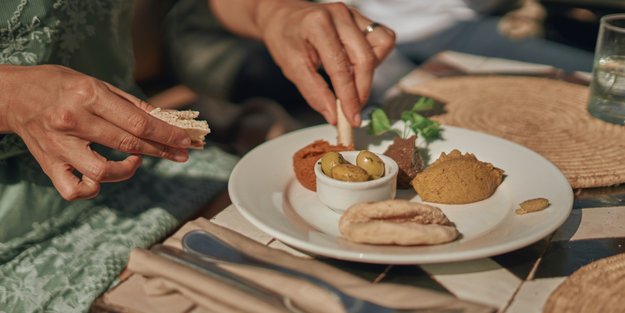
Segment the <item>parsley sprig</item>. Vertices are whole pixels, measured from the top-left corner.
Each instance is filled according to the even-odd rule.
[[[406,138],[410,135],[410,131],[423,137],[427,143],[439,138],[441,130],[439,123],[428,118],[418,112],[428,111],[433,109],[435,103],[433,99],[425,97],[421,97],[413,106],[410,110],[405,111],[401,113],[401,119],[404,123],[404,130],[393,129],[391,122],[384,110],[378,107],[372,111],[370,117],[369,134],[377,136],[385,133],[389,131],[395,131],[401,138]]]

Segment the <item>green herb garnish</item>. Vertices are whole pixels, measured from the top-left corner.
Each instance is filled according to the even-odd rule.
[[[369,133],[376,136],[383,134],[390,130],[391,130],[391,124],[389,119],[385,112],[380,108],[376,108],[371,112],[369,128]]]
[[[404,129],[400,131],[393,129],[390,120],[382,108],[377,108],[372,111],[370,116],[369,133],[376,136],[383,134],[389,131],[395,131],[401,138],[406,138],[410,135],[410,131],[423,137],[427,143],[439,138],[440,138],[440,124],[420,114],[419,112],[427,111],[433,109],[435,103],[433,99],[424,97],[421,97],[413,106],[410,110],[405,111],[401,113],[401,119],[404,123]]]
[[[435,103],[433,99],[425,97],[421,97],[413,106],[412,111],[416,112],[432,110],[434,106]]]

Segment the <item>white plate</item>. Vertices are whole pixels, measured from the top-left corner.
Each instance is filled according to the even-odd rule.
[[[491,256],[511,251],[528,245],[545,237],[561,225],[567,218],[572,208],[573,196],[571,188],[563,174],[552,164],[540,155],[522,146],[497,137],[460,128],[445,126],[442,140],[436,140],[429,145],[429,158],[433,161],[443,152],[448,152],[454,149],[475,154],[478,159],[489,162],[505,171],[506,177],[493,196],[485,200],[465,205],[438,205],[456,225],[462,235],[461,239],[444,245],[403,247],[356,244],[341,238],[338,228],[339,215],[319,202],[315,193],[302,187],[295,178],[292,166],[292,156],[296,151],[318,139],[324,139],[334,144],[336,133],[335,128],[329,125],[322,125],[290,133],[260,145],[243,157],[233,170],[229,183],[229,193],[233,203],[245,218],[264,232],[295,248],[314,254],[340,259],[371,263],[406,264],[417,264],[459,261]],[[357,129],[356,134],[356,148],[361,149],[365,148],[375,152],[383,152],[391,142],[390,137],[374,137],[367,135],[364,129]],[[543,211],[524,215],[517,215],[513,212],[520,202],[537,197],[549,198],[551,205]],[[400,190],[397,197],[421,201],[413,190]]]

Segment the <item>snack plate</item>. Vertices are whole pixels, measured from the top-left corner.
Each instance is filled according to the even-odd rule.
[[[492,256],[524,247],[546,237],[564,223],[572,208],[573,200],[572,189],[563,174],[550,162],[535,152],[515,143],[490,135],[456,127],[443,126],[442,139],[431,142],[424,151],[427,164],[436,160],[441,153],[457,149],[464,153],[471,152],[481,161],[489,162],[505,171],[504,181],[490,198],[474,203],[462,205],[450,205],[432,204],[441,208],[461,233],[461,238],[446,244],[431,246],[383,246],[356,244],[341,237],[338,228],[339,215],[319,202],[315,193],[304,188],[295,178],[292,163],[292,156],[296,151],[318,139],[323,139],[335,144],[336,129],[329,125],[322,125],[293,132],[262,144],[244,156],[233,170],[229,183],[229,194],[233,203],[244,217],[261,230],[290,246],[308,253],[339,259],[370,263],[401,264],[421,264],[460,261]],[[392,142],[392,136],[372,137],[363,128],[355,130],[356,148],[382,153]],[[520,202],[537,197],[548,198],[551,204],[546,210],[517,216],[514,212]],[[398,190],[397,198],[421,201],[414,190]],[[425,143],[417,142],[420,148],[425,147]]]

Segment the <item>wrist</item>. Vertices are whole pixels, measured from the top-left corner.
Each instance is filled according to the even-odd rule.
[[[273,20],[274,20],[284,6],[294,2],[298,2],[301,0],[267,0],[263,1],[256,1],[257,4],[254,10],[254,14],[253,19],[255,25],[259,32],[259,39],[264,39],[264,35],[268,24]]]
[[[0,134],[4,134],[13,132],[9,122],[10,103],[12,100],[10,95],[13,88],[12,75],[11,75],[14,71],[16,66],[10,65],[6,65],[0,64]]]

